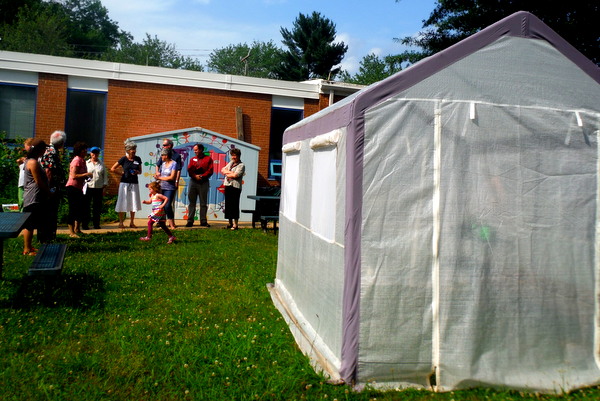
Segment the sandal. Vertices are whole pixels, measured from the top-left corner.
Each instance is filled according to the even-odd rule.
[[[25,251],[24,250],[22,254],[25,256],[36,256],[37,252],[37,250],[33,250],[33,249],[27,252]]]
[[[231,227],[231,230],[233,231],[238,230],[238,226],[235,226]]]
[[[128,226],[131,228],[137,229],[138,227],[134,224],[132,223]]]
[[[151,239],[152,238],[147,236],[145,237],[141,237],[140,240],[143,241],[150,241]]]

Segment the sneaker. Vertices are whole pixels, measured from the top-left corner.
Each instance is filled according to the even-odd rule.
[[[191,227],[193,226],[193,222],[187,221],[189,222],[187,222],[185,227]]]
[[[208,227],[206,228],[211,227],[209,226],[211,225],[206,222],[202,223],[199,225],[202,227]]]
[[[172,237],[169,237],[167,244],[171,244],[175,242],[176,238],[175,236],[170,236]]]
[[[140,240],[143,241],[150,241],[151,239],[151,237],[149,237],[145,236],[147,237],[141,237]]]

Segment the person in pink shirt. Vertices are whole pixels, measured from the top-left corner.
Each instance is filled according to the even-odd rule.
[[[148,186],[150,199],[142,201],[142,203],[151,205],[152,211],[148,217],[147,230],[147,236],[139,238],[142,241],[150,241],[152,237],[153,226],[155,222],[168,236],[168,244],[173,244],[176,238],[165,224],[166,215],[165,208],[169,201],[169,198],[161,193],[161,186],[156,182],[151,182]]]
[[[69,168],[69,177],[66,186],[67,198],[69,207],[68,220],[69,233],[72,238],[77,238],[81,231],[81,223],[83,219],[83,212],[84,198],[83,189],[86,178],[91,177],[93,173],[88,173],[85,158],[87,154],[87,144],[83,142],[77,142],[74,146],[73,152],[74,156]]]

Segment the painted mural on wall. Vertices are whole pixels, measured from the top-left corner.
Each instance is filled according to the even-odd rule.
[[[209,180],[208,215],[208,220],[224,220],[224,200],[223,175],[219,172],[230,160],[229,153],[232,148],[239,148],[242,153],[241,159],[246,167],[246,174],[243,181],[242,194],[240,201],[240,209],[254,209],[254,202],[248,199],[246,195],[252,195],[256,193],[259,148],[251,144],[241,141],[201,128],[192,128],[190,129],[171,131],[130,138],[138,144],[137,154],[142,160],[142,174],[139,178],[141,195],[143,199],[147,194],[147,185],[154,180],[153,176],[156,171],[156,164],[160,157],[160,151],[164,137],[170,139],[174,142],[174,151],[182,157],[182,167],[180,180],[174,203],[175,218],[188,220],[188,190],[190,179],[187,170],[190,158],[194,157],[193,146],[199,142],[204,146],[206,155],[210,156],[213,161],[214,173]],[[251,221],[251,215],[242,213],[240,217],[241,221]],[[147,214],[150,210],[148,206],[144,205],[140,213]],[[198,220],[199,204],[196,215],[193,220]]]

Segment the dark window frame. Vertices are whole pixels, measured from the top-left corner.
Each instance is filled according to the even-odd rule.
[[[82,141],[87,143],[89,147],[96,146],[104,149],[108,96],[108,92],[104,91],[100,91],[69,88],[67,92],[67,100],[65,122],[65,130],[67,134],[67,146],[71,147],[77,142]],[[73,102],[79,100],[74,98],[87,94],[97,97],[102,96],[102,103],[99,115],[91,116],[92,120],[96,118],[101,120],[100,128],[97,128],[96,131],[82,128],[81,125],[86,125],[83,120],[91,113],[98,112],[93,110],[87,111],[87,115],[77,108],[85,107],[80,104],[75,105]],[[94,121],[90,121],[87,125],[94,124]],[[80,118],[75,121],[76,115]],[[72,124],[76,124],[75,128]]]
[[[27,133],[23,132],[21,133],[11,134],[9,126],[9,131],[2,127],[0,127],[0,131],[6,131],[7,134],[6,139],[13,140],[20,138],[27,138],[35,136],[36,121],[37,107],[38,87],[37,85],[23,84],[4,82],[0,82],[0,87],[23,88],[33,90],[33,100],[32,111],[31,132]]]
[[[279,166],[281,166],[282,158],[282,139],[285,129],[304,118],[304,109],[277,107],[273,106],[271,110],[270,135],[269,142],[269,179],[275,179],[277,180],[281,178],[281,172]]]

